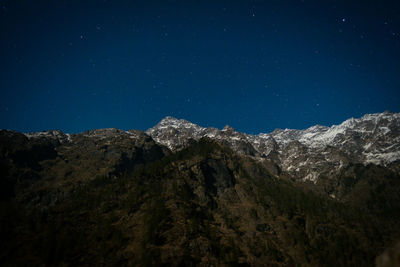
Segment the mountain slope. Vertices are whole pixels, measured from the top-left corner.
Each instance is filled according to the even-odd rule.
[[[8,222],[8,228],[2,234],[3,245],[1,257],[2,265],[21,265],[27,262],[34,265],[169,265],[176,266],[211,265],[290,266],[294,265],[319,266],[330,266],[333,261],[340,265],[369,266],[394,232],[393,228],[379,227],[387,224],[366,212],[315,193],[298,187],[288,180],[275,178],[261,165],[252,159],[235,154],[232,150],[209,139],[200,139],[179,152],[139,166],[116,177],[99,176],[80,183],[73,183],[73,189],[65,185],[55,187],[50,183],[17,190],[16,196],[2,211],[2,221]],[[60,201],[46,202],[62,189],[69,190]],[[35,191],[35,194],[26,195],[27,191]]]

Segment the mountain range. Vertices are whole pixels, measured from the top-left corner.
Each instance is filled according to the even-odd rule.
[[[280,169],[289,173],[297,179],[316,182],[321,175],[335,173],[351,163],[360,163],[365,165],[371,163],[388,167],[394,170],[398,165],[400,157],[400,114],[388,112],[373,114],[369,114],[357,119],[351,118],[338,125],[334,125],[330,127],[317,125],[304,130],[278,129],[271,133],[254,135],[241,133],[228,126],[220,130],[213,128],[204,128],[184,120],[180,120],[170,117],[166,117],[155,126],[145,131],[157,142],[166,146],[174,151],[183,148],[191,139],[198,140],[203,137],[211,138],[228,146],[237,153],[254,157],[262,161],[266,160],[276,163]]]
[[[143,265],[201,266],[220,265],[279,266],[329,266],[333,265],[354,266],[395,264],[384,250],[394,246],[400,234],[400,113],[383,112],[350,119],[330,127],[317,125],[304,130],[281,129],[256,135],[241,133],[228,126],[222,129],[202,127],[185,120],[167,117],[145,132],[138,130],[100,129],[74,134],[66,134],[58,130],[29,133],[20,133],[8,130],[0,130],[1,216],[1,246],[0,263],[5,266],[26,265]]]

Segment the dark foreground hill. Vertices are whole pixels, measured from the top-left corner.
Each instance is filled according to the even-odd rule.
[[[115,130],[88,132],[74,136],[73,143],[59,132],[53,132],[54,139],[48,136],[29,139],[24,135],[7,131],[0,131],[1,200],[0,205],[0,265],[5,266],[82,266],[149,266],[153,265],[180,266],[373,266],[376,257],[400,238],[400,176],[390,169],[375,165],[350,164],[333,177],[321,178],[320,184],[299,182],[285,172],[271,173],[271,166],[250,157],[236,153],[229,147],[210,139],[190,140],[184,149],[173,153],[142,132],[136,131],[126,132]],[[331,189],[340,197],[331,198]]]

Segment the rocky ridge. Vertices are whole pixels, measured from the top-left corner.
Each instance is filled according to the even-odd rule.
[[[142,140],[147,135],[157,143],[167,147],[172,151],[178,151],[188,146],[193,141],[197,141],[204,137],[213,139],[229,147],[238,154],[249,156],[266,163],[275,165],[278,170],[286,172],[298,180],[308,180],[316,183],[320,176],[333,176],[337,174],[344,168],[352,164],[360,164],[367,165],[371,163],[387,167],[397,172],[400,172],[400,113],[392,113],[387,111],[382,113],[368,114],[360,118],[351,118],[338,125],[334,125],[330,127],[318,125],[303,130],[287,129],[278,129],[270,133],[261,133],[256,135],[241,133],[231,127],[227,126],[221,130],[211,127],[202,127],[183,119],[177,119],[169,116],[164,118],[156,125],[144,132],[132,130],[126,131],[112,128],[94,130],[76,134],[65,134],[58,130],[24,134],[30,140],[47,140],[68,146],[83,138],[90,140],[96,140],[112,147],[113,139],[129,139],[135,144],[135,140]]]
[[[267,134],[263,133],[256,135],[246,134],[235,131],[232,127],[227,126],[221,130],[214,128],[204,128],[185,120],[167,117],[162,120],[154,127],[145,132],[156,141],[174,151],[184,148],[189,143],[191,139],[198,140],[204,136],[218,141],[230,147],[237,153],[254,157],[259,160],[272,162],[297,179],[316,181],[321,175],[335,175],[342,169],[350,164],[367,164],[371,163],[388,167],[394,169],[398,169],[400,154],[400,113],[392,113],[387,111],[382,113],[368,114],[358,119],[352,118],[345,121],[339,125],[334,125],[330,127],[317,125],[304,130],[279,129]]]

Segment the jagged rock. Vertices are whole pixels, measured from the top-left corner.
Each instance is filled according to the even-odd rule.
[[[387,111],[382,113],[368,114],[358,119],[351,118],[338,125],[329,127],[318,125],[302,130],[278,129],[268,134],[250,135],[237,132],[231,126],[226,126],[221,130],[213,128],[204,128],[190,122],[173,118],[167,117],[154,127],[145,131],[157,142],[167,146],[174,152],[187,146],[189,139],[198,140],[203,137],[208,137],[228,146],[238,153],[261,159],[266,158],[273,161],[279,168],[299,180],[309,180],[316,183],[320,176],[337,174],[343,168],[352,164],[360,163],[366,165],[370,163],[386,166],[395,171],[399,171],[400,149],[400,113],[392,113]]]

